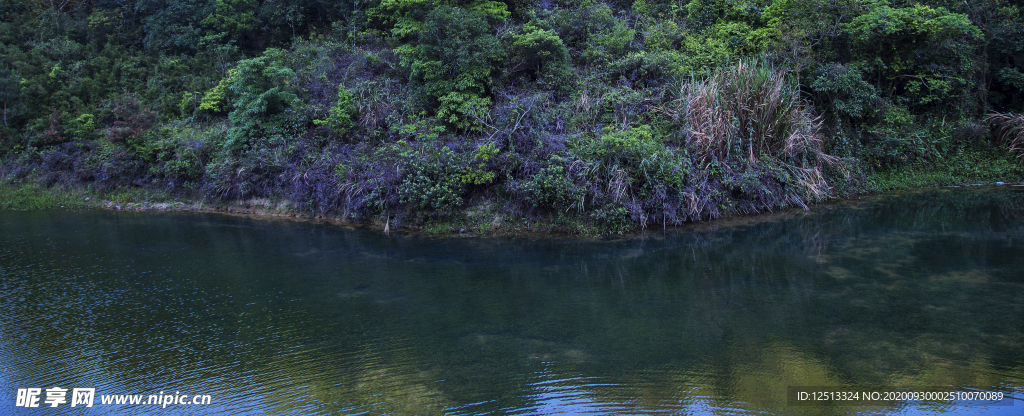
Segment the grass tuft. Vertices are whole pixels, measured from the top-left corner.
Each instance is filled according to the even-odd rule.
[[[701,163],[709,163],[713,160],[744,159],[752,165],[766,157],[780,161],[793,175],[799,184],[812,199],[821,199],[829,194],[830,188],[821,169],[826,166],[842,169],[840,159],[822,152],[821,118],[813,116],[808,106],[800,97],[796,83],[788,73],[754,60],[744,60],[733,66],[717,69],[708,79],[683,84],[678,114],[684,115],[689,135],[688,145],[695,150]]]
[[[1016,154],[1018,159],[1024,158],[1024,115],[1018,114],[992,112],[985,119],[990,125],[997,128],[998,140],[1000,144],[1006,146],[1012,154]]]

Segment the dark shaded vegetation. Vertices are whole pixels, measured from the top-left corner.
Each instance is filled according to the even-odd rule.
[[[0,177],[11,183],[77,184],[97,190],[144,189],[184,198],[224,201],[264,198],[289,200],[303,213],[401,225],[496,226],[511,220],[544,221],[564,229],[619,231],[798,206],[878,188],[1024,178],[1019,162],[1024,64],[1024,19],[1019,6],[1008,0],[910,2],[867,0],[787,1],[461,1],[406,0],[315,2],[300,0],[191,0],[64,2],[1,0],[0,5],[0,106]]]

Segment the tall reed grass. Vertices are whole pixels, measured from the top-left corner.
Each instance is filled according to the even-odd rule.
[[[1024,158],[1024,115],[1019,114],[994,112],[987,115],[985,121],[997,129],[997,137],[1000,144],[1005,145],[1011,153],[1017,154],[1017,159]]]
[[[706,79],[683,84],[680,88],[677,113],[684,117],[688,132],[688,145],[702,163],[713,160],[745,159],[753,165],[765,157],[776,160],[789,169],[801,186],[815,198],[826,196],[829,188],[821,169],[826,166],[840,167],[839,159],[822,151],[821,118],[813,116],[808,105],[800,97],[796,82],[787,72],[753,60],[744,60],[730,67],[720,68]]]

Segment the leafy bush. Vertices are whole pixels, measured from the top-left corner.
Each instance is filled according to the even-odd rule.
[[[838,63],[833,63],[826,65],[822,65],[814,71],[814,80],[809,86],[823,102],[821,107],[828,110],[837,116],[852,121],[863,121],[871,118],[881,110],[879,107],[883,100],[878,94],[877,88],[863,79],[864,73],[855,66],[848,66]]]
[[[429,96],[437,101],[436,113],[438,118],[460,129],[478,128],[477,119],[484,117],[491,103],[487,89],[496,64],[504,57],[504,52],[496,37],[489,32],[488,14],[484,11],[446,6],[438,6],[429,12],[417,31],[419,41],[417,45],[407,44],[395,49],[401,57],[403,65],[410,70],[412,80]]]
[[[321,125],[327,125],[335,134],[340,136],[345,134],[354,124],[353,116],[355,116],[356,108],[353,96],[342,84],[339,84],[336,104],[330,108],[327,120],[314,120],[314,123]]]
[[[584,199],[586,195],[586,191],[584,187],[579,186],[569,177],[563,164],[563,159],[557,156],[552,156],[544,167],[531,178],[526,181],[522,186],[526,194],[526,201],[536,208],[552,209],[563,213],[573,208],[582,211],[584,207]]]
[[[229,89],[234,77],[237,73],[237,69],[232,68],[228,72],[228,77],[222,78],[217,85],[205,93],[198,105],[198,110],[209,112],[211,114],[225,114],[230,107]],[[191,114],[187,107],[193,107],[194,94],[186,92],[180,105],[183,114]]]
[[[489,184],[494,181],[496,174],[491,171],[487,171],[488,163],[500,152],[493,143],[488,143],[478,147],[473,157],[473,162],[470,168],[466,172],[461,175],[462,182],[466,184],[481,185]]]
[[[550,87],[563,88],[571,76],[570,57],[567,49],[562,40],[554,31],[543,29],[532,23],[528,23],[522,27],[522,32],[514,35],[509,62],[509,72],[514,73],[522,71],[528,74],[532,78]]]
[[[412,159],[408,175],[404,179],[400,186],[398,191],[401,196],[401,202],[411,204],[419,208],[428,209],[444,212],[450,212],[463,205],[462,192],[463,183],[460,177],[463,167],[456,155],[449,147],[443,146],[436,149],[430,149],[426,155]]]
[[[235,72],[230,78],[229,88],[233,94],[233,109],[228,117],[234,125],[228,132],[225,147],[233,151],[241,150],[254,138],[265,138],[286,133],[288,118],[285,111],[297,103],[297,96],[289,87],[295,76],[295,72],[285,65],[285,55],[282,50],[270,48],[266,50],[260,57],[239,61]]]
[[[882,113],[882,120],[866,129],[867,135],[865,139],[866,144],[862,158],[874,168],[887,169],[906,164],[916,164],[938,156],[932,138],[927,130],[921,126],[917,118],[906,107],[890,106]]]
[[[969,93],[974,86],[972,57],[984,38],[981,32],[964,14],[952,13],[942,7],[934,8],[919,4],[908,7],[894,8],[884,1],[869,2],[868,12],[842,25],[852,38],[852,49],[856,64],[873,76],[872,82],[889,95],[898,95],[897,105],[908,105],[914,108],[929,109],[944,104],[944,110],[960,113],[968,109],[960,107],[956,99]]]

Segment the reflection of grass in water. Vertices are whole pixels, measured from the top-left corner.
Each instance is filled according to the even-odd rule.
[[[734,361],[742,363],[732,368],[730,392],[723,392],[722,396],[735,398],[748,404],[750,410],[799,415],[857,414],[860,409],[853,407],[815,406],[790,406],[787,399],[788,388],[792,386],[812,387],[817,386],[841,386],[845,385],[842,379],[836,374],[820,359],[797,348],[789,343],[777,341],[756,347],[751,351],[737,347],[740,357],[734,357]],[[753,357],[745,356],[754,353]],[[723,404],[722,408],[729,408]]]
[[[948,273],[933,275],[929,276],[929,283],[940,283],[944,284],[951,283],[970,284],[974,285],[985,284],[989,282],[991,277],[988,271],[980,269],[970,269],[972,270],[960,271],[952,271]]]
[[[945,360],[939,357],[931,356],[929,360],[917,368],[894,374],[887,380],[889,386],[898,387],[940,386],[975,387],[997,386],[1005,383],[1005,377],[997,372],[986,357],[973,357],[969,360],[959,361]]]
[[[843,267],[833,265],[823,272],[834,279],[843,280],[857,278],[860,276],[848,269]]]
[[[512,356],[517,356],[529,360],[538,360],[546,362],[556,361],[563,363],[580,364],[590,359],[589,355],[581,349],[571,347],[567,344],[534,338],[506,335],[477,333],[471,336],[464,337],[461,342],[475,348],[483,350],[502,350],[510,352]]]
[[[992,246],[1013,254],[1012,237],[1021,234],[1019,229],[1003,227],[995,217],[966,227],[955,219],[964,215],[946,203],[925,211],[945,216],[951,222],[942,224],[943,233],[915,231],[931,219],[914,216],[909,223],[896,223],[835,242],[827,253],[817,259],[824,280],[818,287],[833,312],[820,343],[836,371],[857,384],[888,386],[929,386],[933,385],[994,386],[1005,377],[992,375],[993,361],[1002,359],[999,351],[1019,351],[1024,344],[1024,336],[1014,318],[1006,319],[1023,309],[1011,299],[1022,291],[1019,283],[996,277],[997,264],[1014,269],[1014,261],[999,257],[1004,252],[992,252]],[[972,205],[955,207],[965,209]]]

